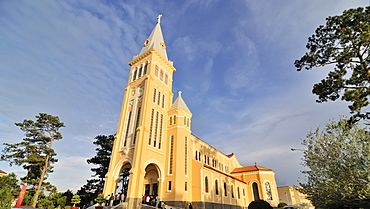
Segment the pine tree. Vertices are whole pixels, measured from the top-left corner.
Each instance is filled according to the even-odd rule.
[[[58,117],[46,114],[47,113],[40,113],[36,117],[36,121],[30,120],[24,120],[23,123],[14,123],[25,133],[25,137],[22,142],[12,144],[8,143],[4,143],[5,148],[2,150],[1,160],[9,161],[10,166],[15,165],[21,166],[28,171],[27,172],[26,176],[22,178],[23,182],[29,185],[34,191],[32,206],[36,207],[39,195],[42,188],[53,188],[49,182],[45,182],[49,173],[53,172],[53,163],[57,162],[56,154],[52,146],[54,141],[62,139],[62,135],[59,131],[60,127],[65,127],[64,123],[60,122]]]

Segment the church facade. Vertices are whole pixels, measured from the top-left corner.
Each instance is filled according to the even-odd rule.
[[[159,17],[155,26],[139,54],[129,63],[130,71],[127,87],[125,88],[119,122],[116,134],[108,174],[107,172],[103,193],[107,194],[124,192],[125,196],[125,208],[140,208],[142,203],[142,197],[150,195],[170,206],[181,208],[188,208],[190,203],[195,208],[247,208],[250,202],[257,199],[267,200],[273,207],[278,204],[279,199],[274,175],[274,171],[257,165],[243,167],[234,154],[225,154],[193,135],[191,129],[192,114],[182,97],[180,91],[174,103],[172,89],[173,75],[176,71],[172,62],[168,59]],[[124,172],[130,176],[124,180],[122,176]]]

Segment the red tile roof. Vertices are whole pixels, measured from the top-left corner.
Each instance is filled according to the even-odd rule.
[[[6,176],[7,173],[1,170],[0,169],[0,174],[5,174]]]
[[[236,168],[230,173],[238,173],[245,172],[260,171],[273,171],[270,169],[266,168],[256,165],[252,166],[250,166],[244,167]]]

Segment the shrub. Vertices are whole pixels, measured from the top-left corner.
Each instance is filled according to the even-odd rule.
[[[257,200],[253,201],[249,204],[248,209],[272,209],[271,205],[267,202],[263,200]]]
[[[288,205],[284,202],[282,202],[278,204],[278,208],[284,208],[282,207],[286,206]]]

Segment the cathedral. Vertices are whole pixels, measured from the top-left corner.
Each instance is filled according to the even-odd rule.
[[[241,165],[234,154],[225,154],[193,135],[191,130],[192,114],[182,97],[180,92],[176,96],[172,91],[173,76],[176,71],[172,61],[169,61],[160,23],[161,14],[152,32],[145,41],[140,53],[129,62],[130,72],[124,94],[119,121],[103,193],[108,194],[125,193],[124,208],[141,208],[143,203],[143,197],[154,197],[156,204],[163,201],[170,208],[192,208],[201,209],[212,208],[217,209],[226,208],[246,208],[252,200],[262,199],[268,201],[273,207],[277,206],[279,199],[273,170],[256,165],[246,166]],[[176,100],[172,102],[175,95]]]

